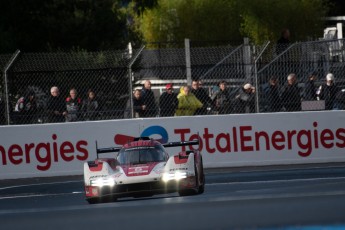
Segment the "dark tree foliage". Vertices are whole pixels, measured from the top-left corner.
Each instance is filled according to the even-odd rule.
[[[94,51],[99,50],[123,48],[127,44],[128,38],[128,32],[126,26],[126,16],[121,9],[121,0],[0,0],[0,53],[11,53],[18,49],[27,52],[82,50]]]
[[[156,7],[158,3],[158,0],[133,0],[135,7],[134,7],[136,12],[138,15],[142,15],[143,13],[146,9],[150,9]]]

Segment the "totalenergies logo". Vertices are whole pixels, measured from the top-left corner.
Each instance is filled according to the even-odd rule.
[[[266,152],[275,151],[273,152],[292,150],[297,151],[297,154],[302,157],[307,157],[311,155],[313,151],[320,149],[345,148],[345,128],[327,129],[329,128],[319,128],[319,123],[315,121],[312,123],[306,124],[304,129],[290,129],[284,130],[276,129],[267,131],[266,129],[261,130],[252,125],[230,126],[224,129],[220,132],[214,129],[205,127],[199,127],[198,133],[193,132],[190,128],[174,128],[173,132],[177,140],[184,141],[190,141],[199,139],[199,150],[205,150],[208,154],[222,153]],[[162,143],[168,142],[168,133],[162,126],[152,126],[145,129],[140,136],[148,136],[153,138]],[[134,139],[134,137],[117,134],[114,139],[115,143],[122,145]],[[185,151],[187,147],[182,145],[182,151]],[[193,150],[193,146],[189,146],[189,150]]]
[[[153,138],[161,143],[167,143],[169,138],[166,129],[161,126],[151,126],[142,131],[141,135],[140,133],[140,137],[152,137],[153,135]],[[135,137],[122,134],[116,134],[114,138],[114,140],[115,144],[119,145],[123,145],[134,140],[134,138]]]

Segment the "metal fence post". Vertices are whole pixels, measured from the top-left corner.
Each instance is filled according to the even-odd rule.
[[[258,77],[257,62],[264,52],[270,43],[270,41],[267,41],[263,48],[259,54],[255,59],[254,66],[254,71],[255,83],[256,103],[256,107],[255,105],[256,113],[260,112],[259,111],[259,94],[258,81]]]
[[[12,56],[8,63],[6,65],[4,69],[4,77],[5,95],[5,114],[7,125],[10,125],[10,116],[9,99],[8,84],[7,73],[10,68],[13,64],[14,62],[17,58],[20,53],[20,50],[16,50],[16,51]]]
[[[191,85],[192,81],[191,72],[191,63],[190,46],[190,40],[186,38],[185,41],[185,48],[186,64],[186,68],[187,84],[190,85]]]
[[[247,82],[250,82],[252,74],[251,55],[251,50],[249,44],[249,38],[244,38],[243,55],[243,61],[245,66],[244,67],[245,77]]]
[[[132,66],[139,56],[145,47],[144,44],[135,55],[133,59],[130,62],[128,66],[128,70],[129,84],[129,97],[130,101],[131,117],[132,118],[134,117],[133,100],[133,81],[132,70]],[[132,55],[131,52],[131,47],[129,43],[129,48],[130,56]]]

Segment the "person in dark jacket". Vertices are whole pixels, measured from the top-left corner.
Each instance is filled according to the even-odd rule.
[[[192,82],[192,86],[191,93],[193,93],[196,97],[203,105],[203,107],[199,109],[196,110],[195,115],[206,115],[207,113],[207,108],[212,105],[212,101],[208,94],[206,90],[200,86],[200,80],[193,80]]]
[[[161,95],[159,100],[160,114],[161,117],[165,117],[174,116],[179,102],[177,98],[177,94],[173,92],[173,83],[172,85],[171,83],[166,85],[166,92],[165,92]]]
[[[74,122],[80,120],[81,110],[82,102],[81,98],[77,97],[77,90],[73,88],[70,91],[70,96],[66,98],[66,110],[67,108],[66,122]]]
[[[157,114],[157,106],[155,100],[154,94],[152,90],[151,89],[151,82],[148,80],[147,79],[144,83],[144,85],[141,91],[141,97],[143,102],[146,107],[145,111],[143,112],[143,116],[146,117],[155,117]]]
[[[278,55],[284,51],[289,47],[290,43],[290,32],[289,30],[285,28],[282,32],[281,35],[282,36],[278,39],[276,47],[276,54]]]
[[[228,114],[232,113],[233,110],[231,101],[229,89],[228,90],[226,81],[222,80],[219,84],[219,88],[220,90],[216,93],[214,97],[214,101],[215,107],[218,112],[218,114]]]
[[[254,113],[255,111],[255,89],[249,82],[242,87],[241,88],[239,92],[235,97],[235,113]]]
[[[338,91],[336,95],[335,100],[333,107],[334,110],[345,110],[345,89],[342,89]]]
[[[84,119],[87,120],[97,120],[100,107],[94,91],[90,89],[87,94],[87,98],[83,100],[82,109],[82,110],[84,114]]]
[[[318,93],[319,100],[325,100],[325,109],[328,110],[332,110],[334,105],[335,99],[338,92],[339,91],[337,86],[335,85],[334,80],[334,76],[332,73],[328,73],[326,77],[326,83],[322,84],[319,88],[318,91],[317,95]]]
[[[47,108],[48,122],[53,123],[65,122],[65,117],[67,114],[66,107],[64,99],[60,96],[60,93],[58,87],[55,86],[51,88],[51,95],[48,101]]]
[[[316,72],[313,72],[309,77],[307,82],[305,83],[304,100],[309,101],[317,100],[317,97],[315,85],[315,81],[317,77]]]
[[[300,90],[297,83],[297,78],[295,74],[293,73],[291,74],[289,74],[287,79],[288,83],[285,87],[283,92],[281,96],[282,103],[285,108],[286,111],[301,111],[301,99]]]
[[[144,117],[144,113],[146,109],[147,108],[142,99],[141,92],[141,90],[140,89],[136,89],[133,94],[133,118],[135,118]],[[127,102],[126,109],[124,115],[125,118],[132,118],[131,115],[131,111],[130,98]]]
[[[267,99],[269,107],[268,110],[270,112],[277,112],[281,111],[281,107],[282,109],[280,94],[278,81],[276,77],[271,77],[269,81],[269,85],[266,92]]]
[[[15,112],[17,119],[16,123],[21,124],[28,124],[37,123],[37,109],[36,96],[34,91],[28,91],[24,96],[19,98],[16,104],[15,108]]]

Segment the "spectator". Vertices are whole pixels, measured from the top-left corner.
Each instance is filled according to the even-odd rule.
[[[78,96],[77,98],[77,90],[73,88],[70,91],[70,96],[66,98],[66,110],[67,108],[66,122],[74,122],[80,120],[81,109],[82,103],[81,105],[82,101]]]
[[[282,36],[278,39],[276,49],[276,54],[278,55],[284,51],[289,47],[290,43],[290,32],[289,30],[285,28],[282,32],[281,35]]]
[[[336,95],[334,104],[333,109],[336,110],[345,110],[345,89],[341,89],[343,90],[339,90]]]
[[[202,86],[202,84],[200,80],[193,80],[192,83],[192,88],[191,93],[193,93],[196,97],[203,105],[203,107],[199,109],[196,110],[195,115],[206,115],[207,113],[207,109],[210,105],[211,107],[212,102],[209,96],[208,95],[207,91],[200,86],[200,82]]]
[[[64,122],[65,120],[65,116],[67,115],[66,106],[64,100],[60,95],[60,93],[58,87],[55,86],[51,88],[51,95],[48,101],[47,107],[48,117],[48,122],[53,123]]]
[[[326,83],[323,84],[319,87],[318,91],[317,95],[318,93],[319,100],[325,100],[325,109],[328,110],[332,110],[334,105],[335,100],[337,92],[339,91],[337,86],[335,85],[334,80],[334,76],[332,73],[328,73],[326,77]]]
[[[255,111],[255,88],[249,83],[248,83],[241,87],[240,91],[235,97],[235,106],[234,106],[236,114],[237,113],[254,113]]]
[[[134,118],[144,117],[144,113],[147,108],[147,107],[144,103],[141,94],[142,91],[138,89],[136,89],[133,94],[133,114]],[[131,115],[131,111],[130,98],[127,102],[126,108],[124,116],[126,118],[132,118]]]
[[[232,112],[232,108],[230,95],[229,90],[228,91],[226,80],[225,82],[224,80],[219,83],[219,89],[220,89],[215,95],[215,99],[214,97],[215,102],[215,106],[217,111],[218,111],[218,114],[229,114]]]
[[[19,98],[17,102],[15,107],[15,111],[17,115],[17,121],[15,121],[19,124],[29,124],[36,123],[37,121],[37,116],[36,118],[37,112],[37,106],[35,93],[33,91],[29,91],[25,96]]]
[[[87,99],[84,99],[83,102],[82,106],[82,110],[84,114],[84,119],[87,120],[97,120],[98,116],[99,108],[99,104],[94,91],[90,89],[87,94]]]
[[[287,84],[285,87],[281,97],[282,103],[286,111],[301,111],[301,101],[300,90],[297,83],[297,78],[295,74],[293,73],[291,74],[289,74],[287,78],[288,83]]]
[[[189,116],[194,115],[194,114],[197,109],[202,107],[203,105],[195,96],[194,94],[190,93],[190,91],[189,86],[184,86],[180,88],[180,93],[178,96],[178,102],[179,100],[178,108],[176,111],[176,116]]]
[[[317,96],[316,92],[315,83],[314,83],[317,77],[317,76],[316,72],[312,72],[308,79],[308,80],[305,85],[304,98],[304,100],[309,101],[317,100]]]
[[[268,110],[270,112],[278,112],[280,111],[282,106],[281,104],[281,100],[280,96],[279,87],[278,81],[276,77],[271,77],[269,81],[269,85],[266,91],[266,94],[269,107]]]
[[[146,108],[143,114],[144,117],[155,117],[157,114],[157,106],[155,100],[154,94],[152,90],[151,89],[151,82],[148,80],[146,80],[142,89],[141,92],[142,102],[143,100],[144,105],[146,105]]]
[[[178,106],[178,102],[177,95],[173,90],[173,83],[172,85],[171,83],[166,85],[166,92],[165,92],[161,95],[159,100],[160,114],[161,117],[165,117],[174,116],[176,110]]]

